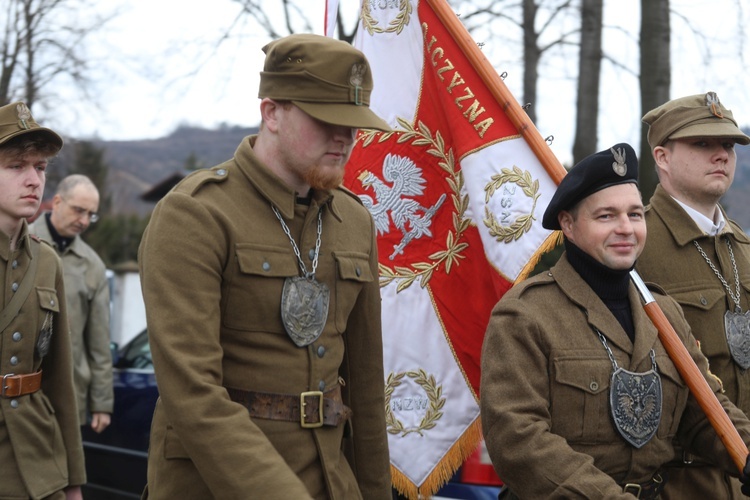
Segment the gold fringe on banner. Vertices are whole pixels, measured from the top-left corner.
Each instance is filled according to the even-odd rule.
[[[416,485],[400,471],[391,464],[391,472],[392,484],[399,493],[411,500],[422,500],[430,498],[434,494],[453,477],[456,471],[476,449],[482,437],[480,417],[477,417],[436,466],[421,485]]]
[[[534,269],[540,260],[542,255],[553,250],[558,245],[562,243],[563,239],[563,233],[560,231],[554,231],[536,251],[526,264],[515,281],[516,284],[527,278]]]

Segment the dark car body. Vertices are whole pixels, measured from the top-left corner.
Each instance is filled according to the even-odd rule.
[[[85,500],[118,500],[139,498],[146,484],[147,454],[151,421],[158,394],[147,333],[145,329],[121,349],[113,349],[115,402],[111,425],[100,434],[96,434],[86,425],[83,429],[83,444],[86,461],[87,483],[83,489]],[[500,492],[500,483],[480,448],[436,495],[440,498],[471,500],[495,500]]]
[[[112,500],[140,498],[146,482],[147,453],[151,421],[158,394],[146,331],[145,330],[123,348],[115,352],[113,373],[115,401],[111,425],[100,434],[93,432],[89,426],[84,426],[82,432],[88,482],[84,487],[84,497],[88,500]]]

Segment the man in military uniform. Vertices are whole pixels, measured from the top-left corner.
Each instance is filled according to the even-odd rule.
[[[48,160],[62,148],[62,139],[54,131],[38,126],[25,103],[19,102],[0,107],[0,260],[2,272],[0,327],[0,487],[0,497],[10,499],[81,499],[80,485],[85,483],[85,472],[73,381],[71,346],[65,303],[62,266],[53,249],[29,234],[26,219],[37,213],[43,194]]]
[[[630,273],[647,237],[644,210],[637,184],[637,162],[634,150],[627,144],[619,144],[581,160],[562,180],[543,217],[543,227],[563,231],[565,253],[547,273],[540,274],[513,287],[497,304],[490,319],[482,355],[481,408],[484,437],[496,471],[509,487],[505,498],[657,498],[667,478],[659,471],[674,455],[673,438],[735,475],[739,472],[659,340],[657,330],[647,316],[636,288],[630,281]],[[675,300],[655,290],[654,297],[746,442],[750,442],[750,422],[720,391],[719,383],[708,375],[708,367]]]
[[[346,43],[322,36],[297,34],[268,43],[259,92],[262,123],[258,135],[245,138],[229,162],[187,176],[156,206],[138,251],[151,348],[160,397],[155,410],[150,443],[147,496],[154,499],[259,498],[300,499],[389,499],[391,495],[385,416],[377,249],[373,219],[356,196],[339,186],[352,149],[357,128],[389,129],[368,107],[373,81],[365,55]]]
[[[30,231],[49,243],[55,248],[63,263],[68,317],[70,322],[74,362],[74,377],[80,421],[82,425],[88,423],[95,432],[100,433],[109,425],[114,403],[112,361],[109,330],[110,312],[109,284],[106,275],[106,267],[101,258],[80,236],[90,225],[98,220],[99,193],[93,182],[84,175],[74,174],[66,177],[60,182],[53,198],[51,211],[45,213],[30,226]]]
[[[719,202],[732,183],[736,166],[735,144],[749,144],[750,138],[739,129],[731,111],[725,108],[715,92],[674,99],[647,113],[642,119],[649,125],[648,139],[655,160],[659,183],[646,211],[649,238],[638,264],[639,271],[644,278],[659,284],[681,305],[684,315],[710,364],[711,372],[721,380],[726,396],[746,414],[750,414],[750,267],[750,240],[739,225],[729,219]],[[679,450],[674,469],[670,469],[670,481],[664,493],[664,498],[742,498],[739,481],[725,474],[722,470],[683,450]]]

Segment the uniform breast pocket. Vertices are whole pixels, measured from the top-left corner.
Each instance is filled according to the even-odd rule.
[[[723,310],[726,295],[723,289],[714,289],[712,290],[701,290],[689,291],[671,292],[670,296],[675,299],[686,312],[694,310],[701,314],[706,312],[717,306],[721,302],[720,306]]]
[[[353,252],[334,252],[333,255],[336,262],[337,270],[335,301],[336,327],[339,332],[345,332],[349,316],[365,283],[371,283],[375,278],[370,270],[369,258],[368,254]]]
[[[610,422],[608,401],[609,389],[612,366],[609,360],[582,356],[580,351],[576,357],[560,357],[553,360],[554,377],[550,391],[552,423],[552,432],[572,441],[584,443],[593,443],[602,441],[611,436],[612,426]]]
[[[662,418],[657,433],[657,437],[661,439],[670,438],[676,434],[680,421],[682,415],[686,406],[689,394],[689,390],[680,375],[675,366],[666,353],[656,355],[658,373],[659,373],[662,384]]]
[[[281,321],[280,302],[283,285],[287,277],[299,276],[299,268],[295,257],[289,247],[283,248],[253,244],[237,244],[235,251],[237,266],[237,272],[230,276],[226,287],[226,298],[223,313],[223,325],[229,328],[242,330],[286,334]]]

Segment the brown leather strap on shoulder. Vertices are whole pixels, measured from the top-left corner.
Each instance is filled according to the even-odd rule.
[[[342,402],[340,386],[327,392],[311,391],[295,395],[286,394],[246,391],[238,389],[226,388],[230,399],[246,407],[251,417],[265,419],[286,421],[299,423],[302,428],[315,428],[323,426],[337,426],[344,422],[351,417],[352,411]]]
[[[38,372],[30,374],[7,374],[2,377],[0,389],[0,397],[10,398],[17,397],[33,393],[40,389],[42,377],[42,372],[40,369]]]

